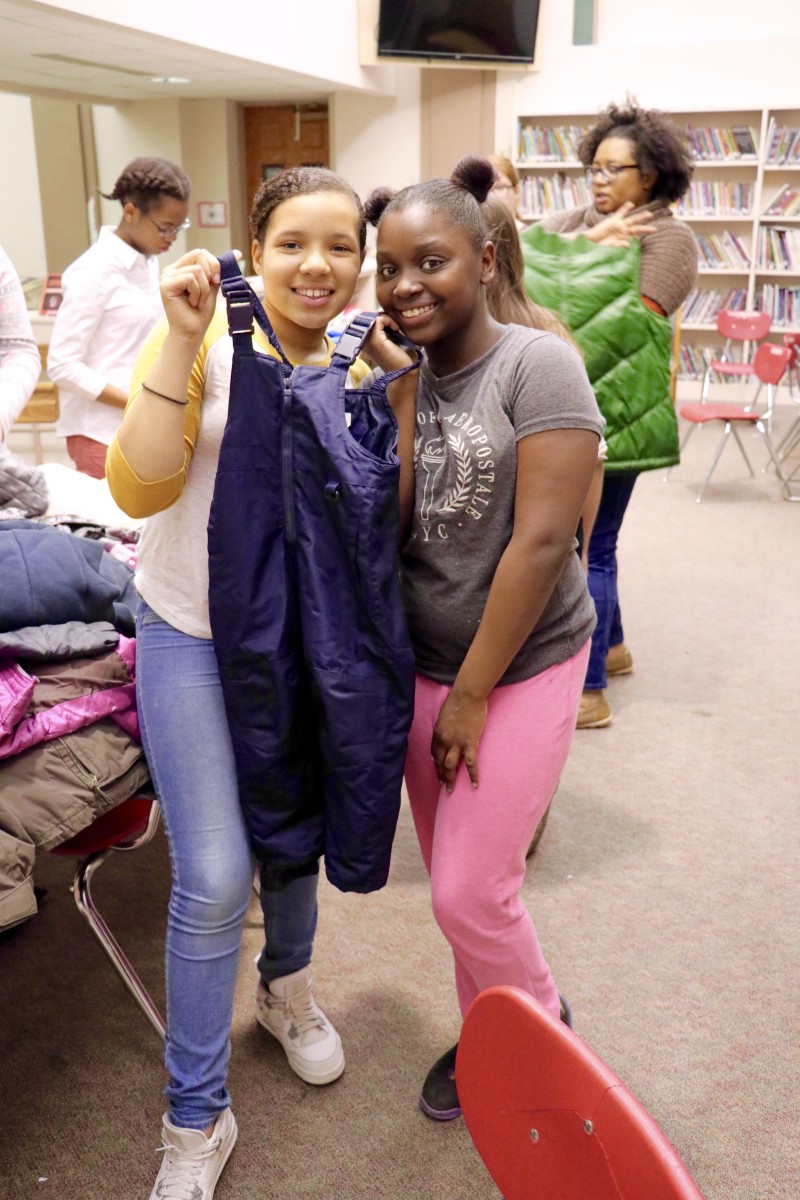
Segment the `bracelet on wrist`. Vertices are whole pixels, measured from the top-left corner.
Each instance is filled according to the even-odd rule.
[[[189,402],[187,397],[184,401],[165,394],[153,388],[145,382],[141,382],[141,389],[160,398],[181,406],[187,406]]]

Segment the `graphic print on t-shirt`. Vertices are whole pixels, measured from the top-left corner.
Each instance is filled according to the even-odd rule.
[[[492,493],[494,481],[494,454],[483,426],[472,420],[469,412],[454,412],[443,416],[433,411],[417,413],[417,432],[415,440],[415,466],[417,471],[419,516],[424,540],[428,542],[432,533],[442,539],[449,537],[447,530],[453,519],[466,516],[479,521],[484,514]]]

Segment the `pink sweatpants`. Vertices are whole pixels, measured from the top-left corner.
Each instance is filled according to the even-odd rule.
[[[572,742],[590,646],[588,641],[575,656],[526,681],[496,688],[489,697],[488,716],[478,750],[479,788],[473,788],[464,764],[460,765],[453,794],[448,794],[437,778],[431,752],[431,740],[438,713],[451,688],[418,675],[414,714],[405,769],[406,783],[422,855],[431,880],[433,913],[454,954],[457,993],[463,1016],[478,993],[494,985],[514,985],[528,991],[557,1017],[560,1000],[531,918],[519,896],[526,865],[525,856],[536,827],[554,793]]]

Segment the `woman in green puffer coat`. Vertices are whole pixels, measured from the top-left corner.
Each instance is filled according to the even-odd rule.
[[[583,138],[578,150],[594,198],[591,205],[552,214],[520,235],[526,264],[525,286],[534,301],[556,312],[565,321],[582,351],[600,408],[606,420],[607,460],[600,506],[589,546],[589,584],[598,618],[577,725],[581,729],[607,726],[613,719],[604,692],[609,674],[629,673],[633,658],[625,645],[617,592],[617,538],[639,472],[678,462],[677,424],[670,392],[671,327],[669,320],[694,286],[697,274],[697,248],[690,228],[674,217],[670,205],[688,190],[692,168],[685,138],[665,114],[630,103],[609,106]]]

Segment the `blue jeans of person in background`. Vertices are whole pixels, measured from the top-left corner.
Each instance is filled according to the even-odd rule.
[[[226,1085],[234,993],[245,915],[252,893],[254,862],[241,812],[232,750],[212,641],[180,633],[142,602],[137,615],[137,703],[143,742],[169,842],[173,876],[166,939],[167,1022],[165,1058],[171,1081],[165,1091],[174,1125],[203,1130],[231,1103]],[[261,891],[266,942],[258,968],[266,984],[309,965],[317,920],[317,874],[297,878],[280,891]]]
[[[622,522],[639,472],[610,472],[604,474],[602,495],[588,550],[588,585],[597,613],[597,626],[592,636],[591,648],[584,690],[602,690],[607,686],[606,657],[610,646],[616,646],[624,640],[617,588],[617,541]]]

